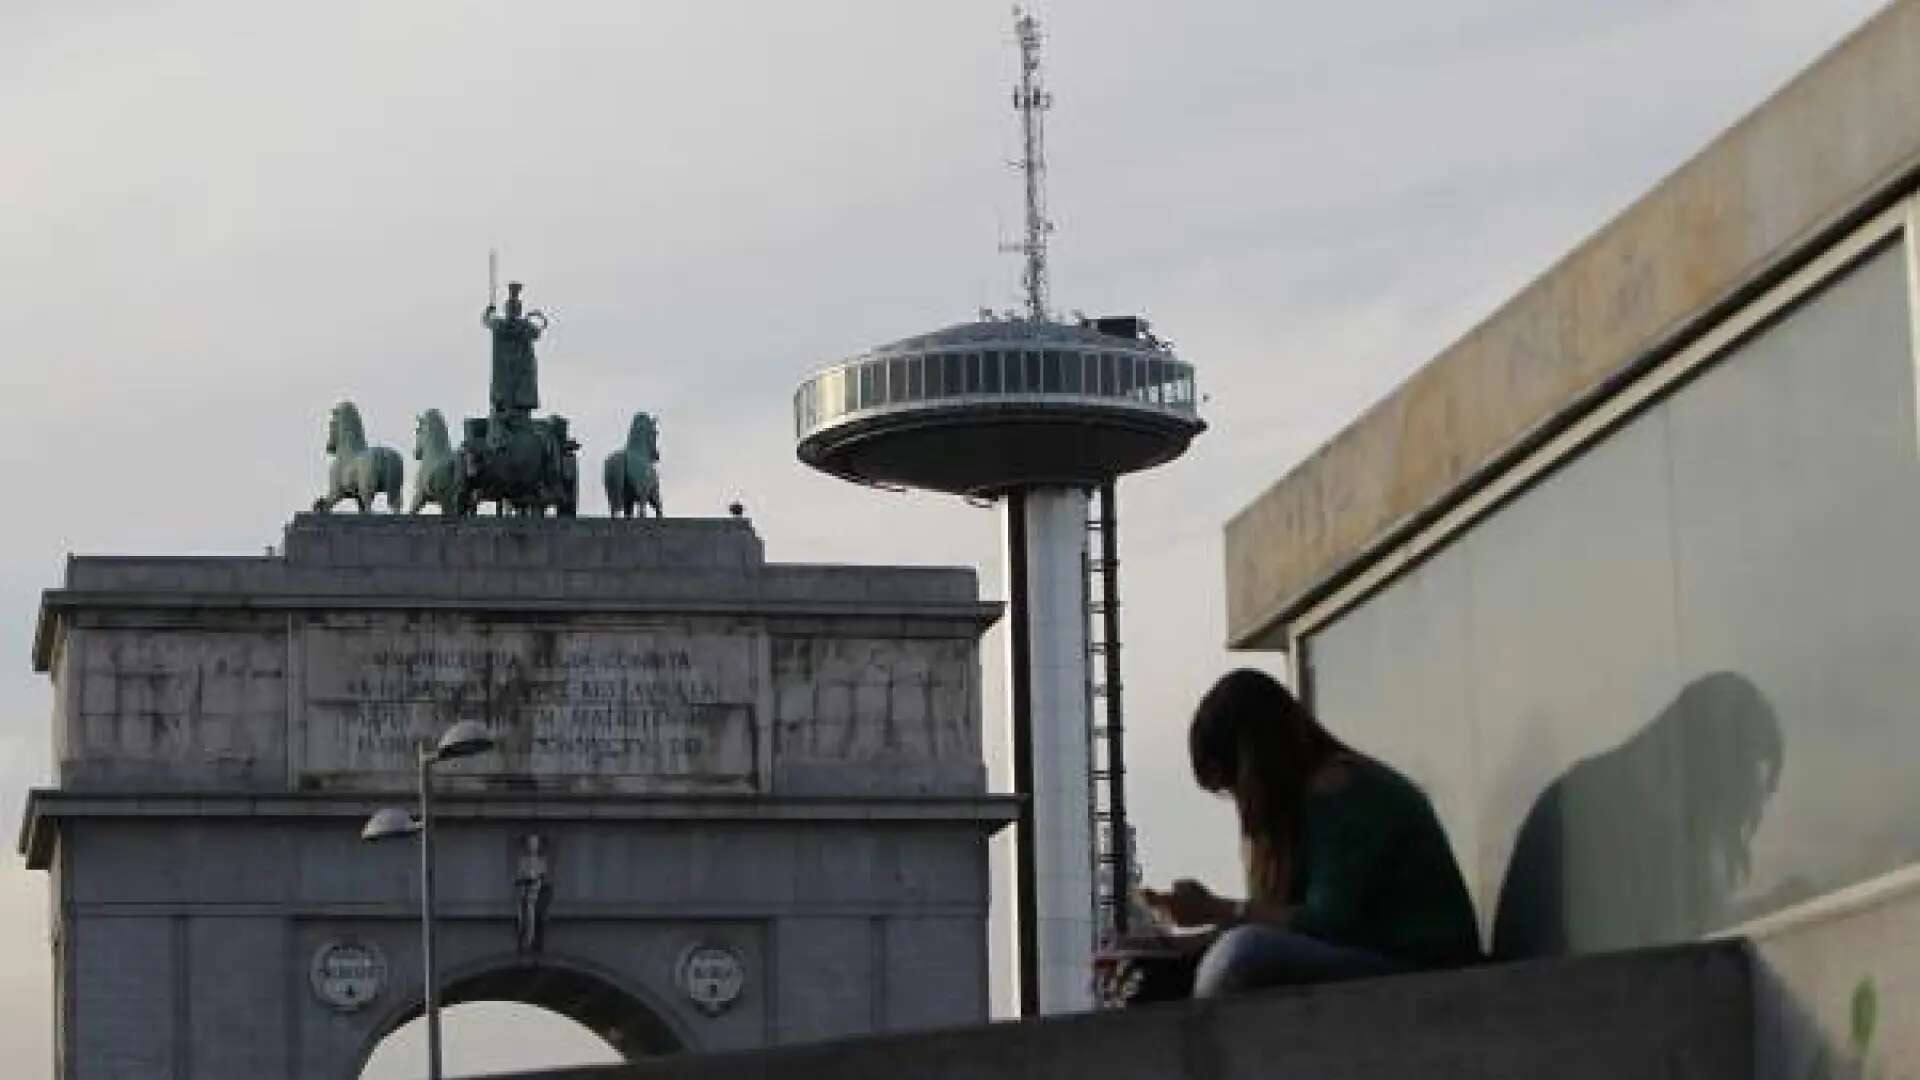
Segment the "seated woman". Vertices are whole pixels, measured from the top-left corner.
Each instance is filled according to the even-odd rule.
[[[1232,796],[1238,813],[1249,898],[1224,900],[1196,881],[1179,880],[1165,893],[1144,890],[1144,898],[1160,917],[1178,927],[1212,926],[1194,978],[1194,995],[1202,998],[1258,987],[1306,984],[1466,964],[1480,957],[1475,914],[1449,843],[1426,796],[1399,772],[1340,743],[1281,684],[1263,673],[1242,669],[1223,676],[1199,703],[1188,732],[1194,777],[1203,790]]]

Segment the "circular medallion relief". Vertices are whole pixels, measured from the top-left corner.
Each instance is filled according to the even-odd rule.
[[[386,982],[387,964],[383,953],[372,943],[353,940],[336,940],[323,944],[315,953],[309,970],[314,994],[327,1005],[345,1011],[357,1010],[379,995]]]
[[[718,1015],[732,1005],[741,995],[745,982],[745,963],[738,953],[731,948],[723,945],[705,943],[692,946],[683,953],[676,968],[676,982],[694,1005],[709,1016]]]

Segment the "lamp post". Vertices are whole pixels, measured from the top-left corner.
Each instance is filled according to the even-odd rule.
[[[492,749],[494,741],[480,721],[460,720],[449,728],[431,748],[423,744],[418,752],[419,813],[417,819],[398,807],[382,808],[373,814],[362,829],[361,838],[370,842],[418,834],[421,866],[421,897],[422,949],[425,991],[424,1012],[427,1024],[428,1080],[442,1080],[442,1065],[437,974],[435,958],[434,866],[432,840],[432,767],[440,762],[473,755]]]

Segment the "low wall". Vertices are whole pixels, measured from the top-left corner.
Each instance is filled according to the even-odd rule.
[[[528,1080],[762,1080],[890,1080],[905,1076],[935,1080],[1015,1080],[1097,1076],[1107,1080],[1250,1080],[1280,1076],[1349,1080],[1419,1077],[1423,1080],[1605,1080],[1656,1076],[1668,1080],[1744,1080],[1754,1074],[1752,954],[1740,941],[1526,963],[1130,1010],[736,1054],[698,1056],[646,1064],[520,1074]]]

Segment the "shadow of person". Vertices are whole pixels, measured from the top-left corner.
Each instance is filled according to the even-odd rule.
[[[1749,843],[1779,779],[1784,750],[1780,725],[1771,704],[1745,676],[1721,671],[1694,680],[1655,718],[1623,744],[1573,765],[1542,792],[1522,824],[1499,896],[1492,931],[1492,955],[1500,960],[1690,940],[1719,925],[1729,898],[1749,874]]]

